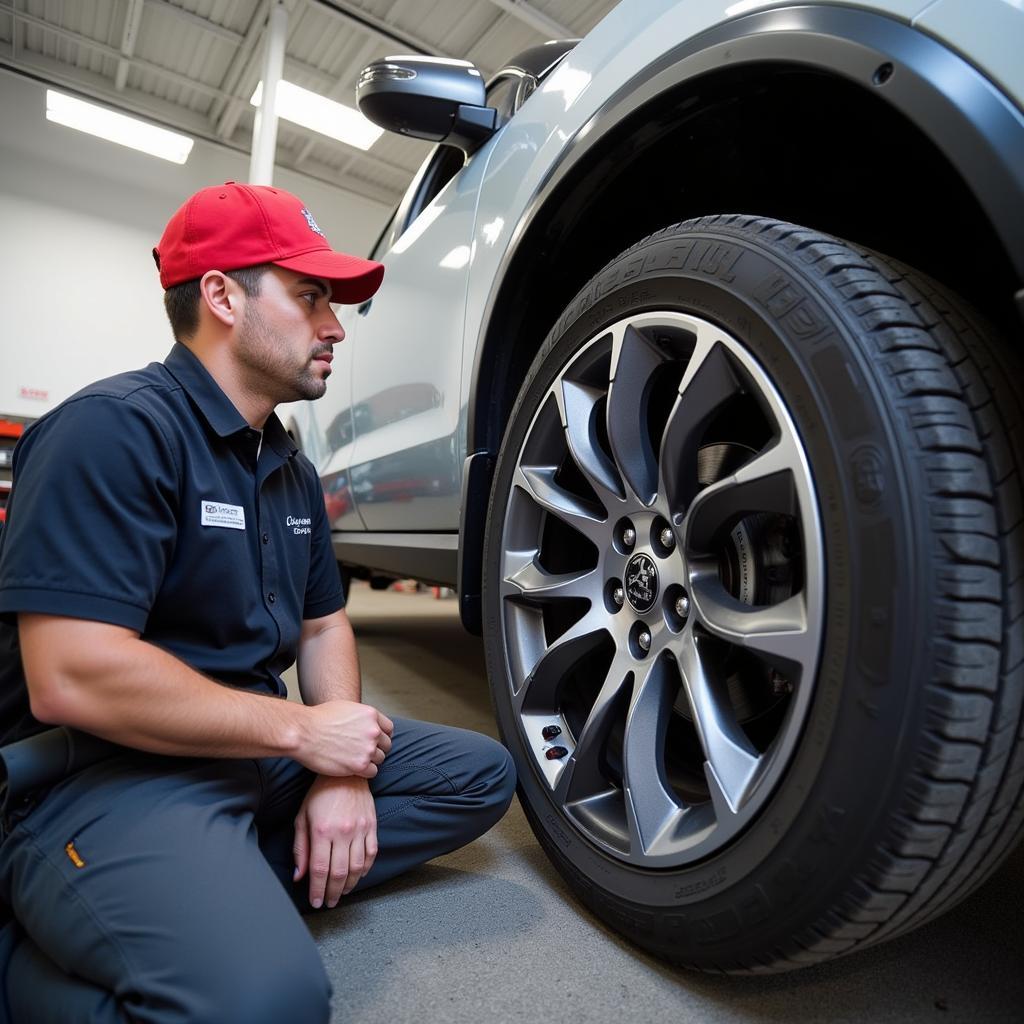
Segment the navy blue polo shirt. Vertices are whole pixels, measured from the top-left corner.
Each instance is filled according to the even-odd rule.
[[[301,621],[327,615],[345,604],[316,469],[297,449],[274,414],[265,425],[261,441],[191,350],[177,343],[165,361],[94,383],[30,426],[16,447],[6,525],[0,533],[0,744],[43,729],[30,713],[17,639],[16,612],[36,612],[99,621],[130,628],[199,671],[225,684],[285,697],[281,674],[295,661]]]

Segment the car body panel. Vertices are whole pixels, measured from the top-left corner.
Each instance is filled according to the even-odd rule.
[[[350,408],[353,440],[317,465],[336,492],[346,494],[337,506],[345,511],[331,523],[338,530],[447,532],[460,530],[462,478],[465,458],[475,450],[470,421],[477,360],[503,272],[537,200],[572,152],[608,126],[601,121],[614,100],[668,54],[714,28],[775,11],[772,26],[798,32],[807,9],[841,9],[873,13],[943,40],[980,36],[994,23],[1006,26],[1002,38],[969,48],[980,72],[1011,88],[1018,104],[1024,74],[1009,42],[1024,24],[1020,5],[1004,0],[979,0],[967,19],[955,0],[821,0],[801,7],[785,0],[692,0],[684,4],[650,0],[619,4],[557,66],[505,125],[484,145],[380,257],[386,266],[384,285],[350,336],[351,394],[332,382],[326,407],[308,419],[327,424]],[[396,390],[410,400],[379,416],[374,411],[391,405]],[[978,64],[978,53],[992,60],[997,72]],[[715,60],[730,60],[729,50],[718,50]]]
[[[961,0],[938,0],[923,11],[912,21],[915,27],[927,32],[966,58],[1010,96],[1019,99],[1024,96],[1024,4],[1021,0],[988,0],[966,3]]]
[[[448,529],[458,522],[459,495],[460,427],[465,430],[459,399],[461,388],[461,347],[467,276],[480,181],[486,168],[486,159],[474,159],[428,204],[397,239],[385,257],[385,281],[360,324],[354,345],[351,405],[356,410],[351,463],[354,497],[367,530],[408,529],[411,522],[420,530]]]
[[[608,105],[637,69],[647,69],[674,48],[723,23],[714,15],[732,12],[745,16],[774,10],[782,16],[774,27],[801,32],[800,13],[795,10],[791,26],[784,21],[785,9],[798,6],[791,3],[750,3],[725,4],[704,3],[658,5],[659,14],[637,28],[634,9],[621,4],[573,51],[528,101],[496,142],[481,196],[467,304],[463,381],[472,385],[475,370],[472,364],[488,326],[488,317],[508,259],[533,205],[574,146],[584,148],[605,124]],[[919,13],[931,11],[927,3],[832,3],[828,1],[803,7],[857,10],[883,14],[909,27]],[[1005,0],[984,0],[978,6],[1004,13]],[[1012,11],[1019,34],[1024,24],[1020,10]],[[591,68],[600,68],[600,75],[591,82]],[[778,57],[789,56],[781,44]],[[475,430],[469,429],[471,451]],[[557,131],[544,130],[547,125],[557,125]],[[472,398],[467,391],[462,397],[467,403]]]

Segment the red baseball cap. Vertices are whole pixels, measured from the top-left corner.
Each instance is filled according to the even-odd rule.
[[[171,218],[153,252],[163,289],[198,278],[211,269],[226,271],[267,263],[331,281],[333,303],[360,303],[371,297],[381,284],[385,267],[377,262],[334,251],[301,199],[283,190],[267,186],[241,184],[230,181],[223,185],[204,188],[189,198]]]

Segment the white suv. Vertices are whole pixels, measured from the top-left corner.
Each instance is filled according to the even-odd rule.
[[[629,0],[580,41],[555,42],[518,56],[486,86],[469,64],[399,56],[369,66],[358,84],[361,109],[386,127],[437,142],[374,250],[388,271],[374,300],[349,313],[328,398],[297,410],[293,428],[321,471],[341,564],[373,579],[408,575],[457,587],[466,628],[483,634],[497,722],[518,764],[521,802],[543,848],[588,907],[639,945],[674,962],[723,971],[784,970],[855,950],[908,930],[951,906],[991,874],[1022,827],[1024,656],[1024,409],[1021,402],[1021,315],[1024,310],[1024,11],[1008,0],[890,0],[808,3]]]

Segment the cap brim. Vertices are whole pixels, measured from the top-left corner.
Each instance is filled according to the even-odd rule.
[[[274,264],[293,271],[327,279],[332,285],[331,301],[336,303],[351,304],[364,302],[375,294],[383,280],[384,272],[383,264],[327,249],[320,249],[282,260],[273,260]]]

